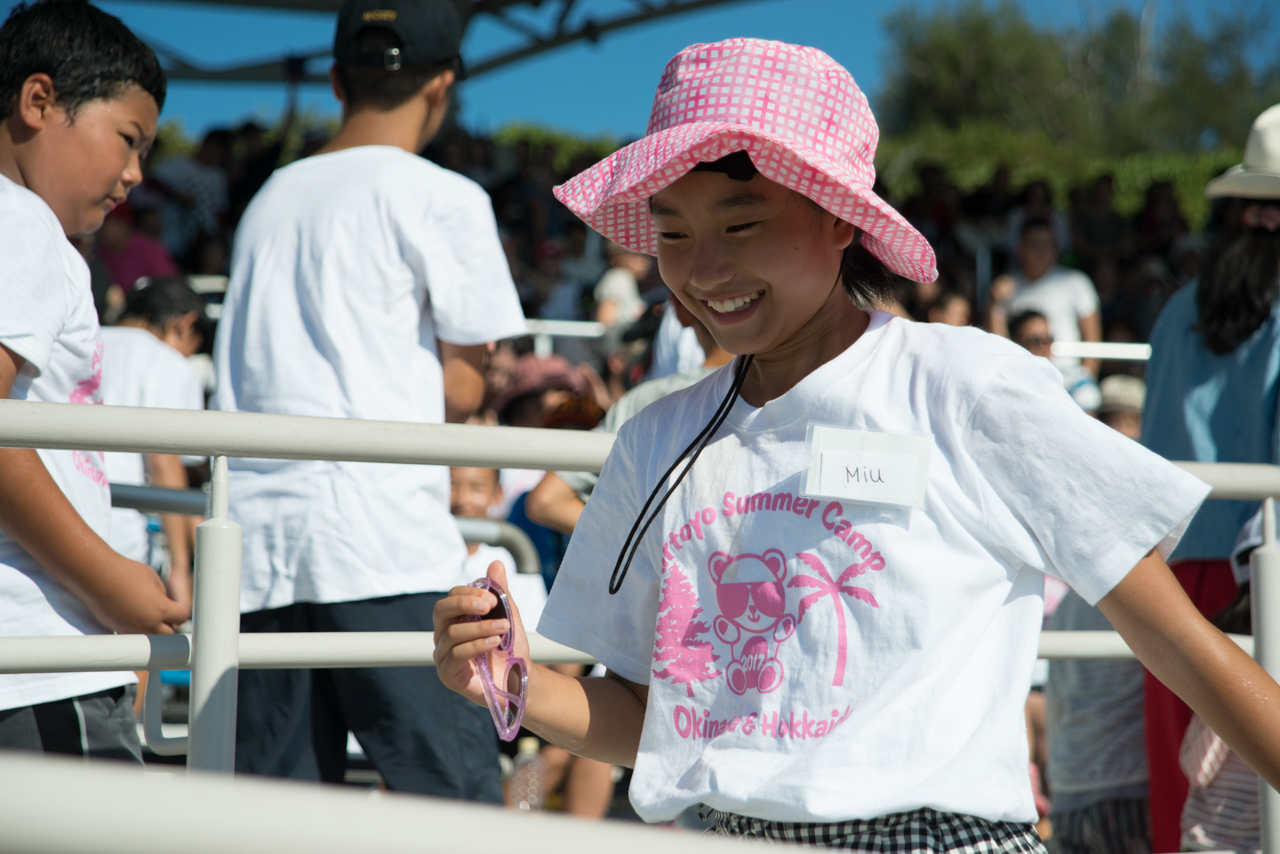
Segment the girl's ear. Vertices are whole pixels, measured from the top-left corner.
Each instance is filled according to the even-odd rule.
[[[859,234],[859,230],[849,222],[836,218],[834,222],[833,239],[834,237],[834,245],[837,250],[842,252],[852,244],[854,240],[858,238]]]

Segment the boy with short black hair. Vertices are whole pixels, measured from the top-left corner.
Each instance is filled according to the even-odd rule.
[[[462,25],[452,0],[348,0],[339,13],[330,81],[343,106],[343,128],[319,153],[276,171],[247,208],[239,229],[215,355],[219,382],[216,409],[428,423],[463,422],[483,401],[486,343],[526,333],[488,197],[476,183],[416,156],[442,126],[458,62]],[[251,632],[431,630],[433,605],[460,576],[467,551],[449,512],[449,473],[447,468],[346,463],[237,460],[231,462],[231,514],[243,527],[242,630]],[[348,731],[353,732],[391,790],[500,802],[496,737],[488,713],[442,688],[433,668],[242,671],[237,729],[237,771],[341,783],[344,775]]]
[[[118,20],[81,0],[47,0],[17,6],[0,29],[0,259],[0,399],[100,404],[102,344],[86,264],[66,237],[93,231],[141,180],[140,158],[153,141],[166,83],[155,54]],[[168,598],[158,575],[149,567],[116,554],[106,543],[111,498],[100,453],[0,448],[0,636],[52,636],[118,632],[169,633],[187,618],[186,610]],[[129,672],[0,675],[0,747],[141,761],[132,707],[135,677]]]

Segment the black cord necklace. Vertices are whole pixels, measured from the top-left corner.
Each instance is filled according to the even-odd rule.
[[[654,487],[639,514],[619,554],[609,585],[609,594],[616,594],[620,588],[644,536],[671,496],[691,469],[701,453],[724,422],[740,394],[742,387],[754,358],[753,354],[745,355],[735,371],[734,379],[725,397],[707,425],[702,431],[679,456]],[[645,521],[645,517],[662,487],[675,470],[692,453],[688,463]]]

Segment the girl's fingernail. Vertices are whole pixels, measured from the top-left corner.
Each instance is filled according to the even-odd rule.
[[[499,642],[501,638],[495,637],[486,638],[486,644],[489,646],[496,646]]]
[[[499,631],[503,632],[507,631],[510,627],[509,621],[504,620],[499,620],[495,622],[495,629]]]

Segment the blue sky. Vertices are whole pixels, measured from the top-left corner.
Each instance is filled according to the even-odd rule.
[[[873,95],[880,85],[886,43],[881,23],[885,15],[905,4],[902,0],[743,0],[727,5],[681,15],[604,36],[596,45],[574,44],[465,82],[460,91],[463,125],[484,132],[514,120],[536,122],[581,133],[631,136],[642,133],[657,76],[668,59],[687,44],[740,36],[765,37],[820,47],[848,68],[865,91]],[[100,4],[151,43],[171,48],[200,65],[218,66],[311,52],[331,43],[334,22],[331,15],[269,11],[188,3],[106,0]],[[272,120],[285,103],[283,85],[184,83],[172,83],[163,119],[178,119],[191,134],[251,117]],[[1118,5],[1140,12],[1144,0],[1018,0],[1034,22],[1077,25],[1099,22]],[[511,44],[511,34],[493,24],[476,24],[468,34],[463,55],[474,60]],[[304,86],[301,97],[304,108],[336,116],[338,107],[325,86]],[[1183,9],[1203,20],[1205,6],[1195,0],[1158,1],[1158,21],[1168,21]],[[584,0],[578,5],[599,17],[615,9],[633,7],[624,0]],[[923,0],[916,5],[931,7],[940,0]],[[0,0],[0,8],[10,8],[13,0]]]

